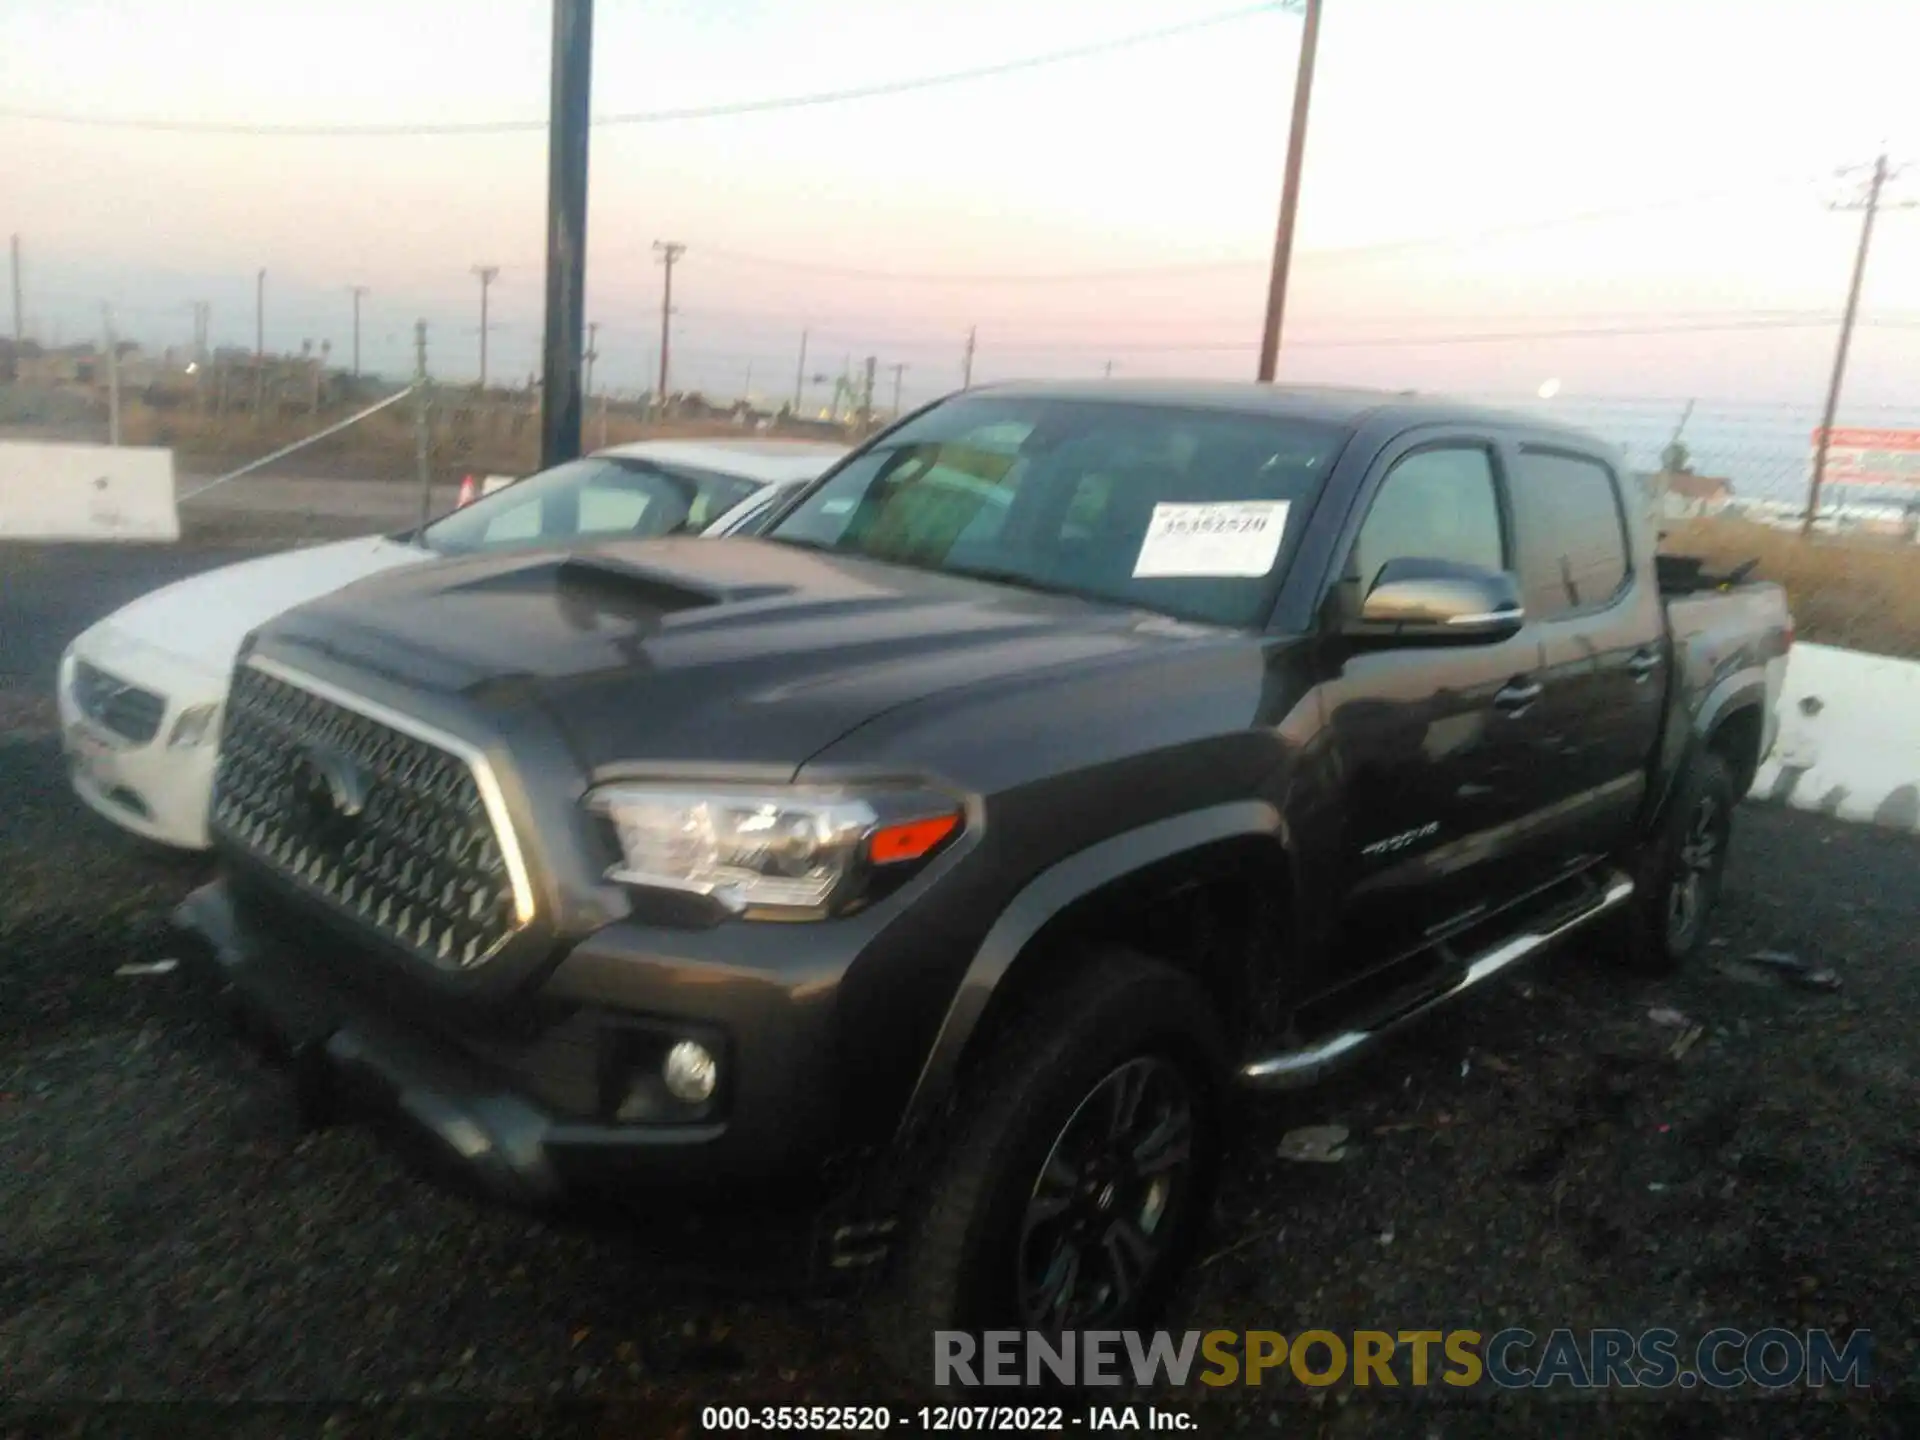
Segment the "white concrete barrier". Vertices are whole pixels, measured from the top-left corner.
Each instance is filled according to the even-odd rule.
[[[122,541],[177,541],[180,534],[172,450],[163,448],[0,441],[0,539]]]
[[[1798,643],[1792,648],[1779,709],[1779,730],[1771,756],[1756,778],[1753,795],[1848,820],[1869,822],[1908,832],[1920,831],[1920,663],[1814,644]]]
[[[515,482],[518,477],[511,475],[491,474],[484,477],[481,486],[481,492],[482,496],[489,495]]]

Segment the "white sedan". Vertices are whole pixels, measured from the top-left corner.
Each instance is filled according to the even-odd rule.
[[[566,543],[568,539],[694,532],[710,535],[754,533],[778,503],[846,454],[846,447],[810,442],[759,440],[688,441],[623,444],[530,476],[456,510],[414,533],[369,537],[285,552],[202,573],[145,595],[84,631],[68,647],[59,666],[58,707],[72,785],[85,804],[128,831],[165,845],[196,851],[209,847],[208,816],[221,708],[239,647],[248,633],[280,612],[385,570],[455,555]]]

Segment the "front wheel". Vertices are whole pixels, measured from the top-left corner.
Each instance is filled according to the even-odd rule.
[[[1043,1332],[1144,1328],[1176,1283],[1205,1216],[1220,1155],[1225,1049],[1211,1005],[1195,982],[1167,965],[1113,950],[1091,958],[1069,983],[1006,1031],[970,1069],[952,1142],[931,1161],[906,1226],[890,1293],[876,1309],[876,1339],[888,1359],[915,1379],[931,1379],[934,1331],[1016,1330]]]
[[[1627,956],[1630,967],[1650,975],[1672,974],[1705,946],[1712,914],[1721,893],[1730,844],[1736,795],[1730,769],[1721,757],[1705,750],[1694,758],[1661,834],[1647,846],[1638,865]]]

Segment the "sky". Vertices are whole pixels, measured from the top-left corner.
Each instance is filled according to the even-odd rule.
[[[597,116],[709,106],[927,77],[1188,24],[1184,33],[1086,58],[868,100],[594,129],[591,158],[587,317],[600,323],[598,384],[632,391],[656,376],[662,277],[652,242],[675,239],[674,386],[777,400],[793,393],[803,330],[816,374],[878,358],[880,403],[920,401],[958,386],[966,334],[977,331],[975,379],[1074,374],[1253,376],[1302,20],[1226,0],[839,0],[598,0],[592,90]],[[1861,217],[1831,208],[1860,189],[1836,171],[1886,150],[1916,163],[1888,198],[1920,200],[1920,108],[1911,83],[1920,9],[1909,0],[1325,0],[1281,377],[1520,396],[1556,379],[1564,396],[1817,401],[1825,380]],[[545,135],[217,135],[48,123],[17,112],[260,126],[364,126],[545,119],[551,18],[544,0],[334,0],[322,7],[226,0],[0,0],[0,229],[20,234],[28,333],[59,340],[97,331],[107,301],[122,332],[153,347],[191,339],[193,301],[208,301],[216,341],[252,346],[256,271],[265,268],[268,348],[351,347],[351,286],[364,285],[363,365],[394,373],[410,367],[413,321],[426,318],[434,375],[470,379],[478,369],[479,264],[501,267],[491,294],[490,372],[523,378],[536,366],[543,307]],[[1855,410],[1920,402],[1920,208],[1881,216],[1846,391]]]

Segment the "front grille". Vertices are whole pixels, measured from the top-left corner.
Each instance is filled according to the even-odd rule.
[[[97,725],[133,744],[149,743],[157,733],[166,708],[163,696],[130,684],[82,660],[74,663],[73,698],[80,712]]]
[[[446,749],[244,664],[235,675],[217,767],[212,817],[224,837],[305,891],[371,926],[421,959],[444,968],[466,969],[492,958],[521,926],[506,854],[471,767]]]

